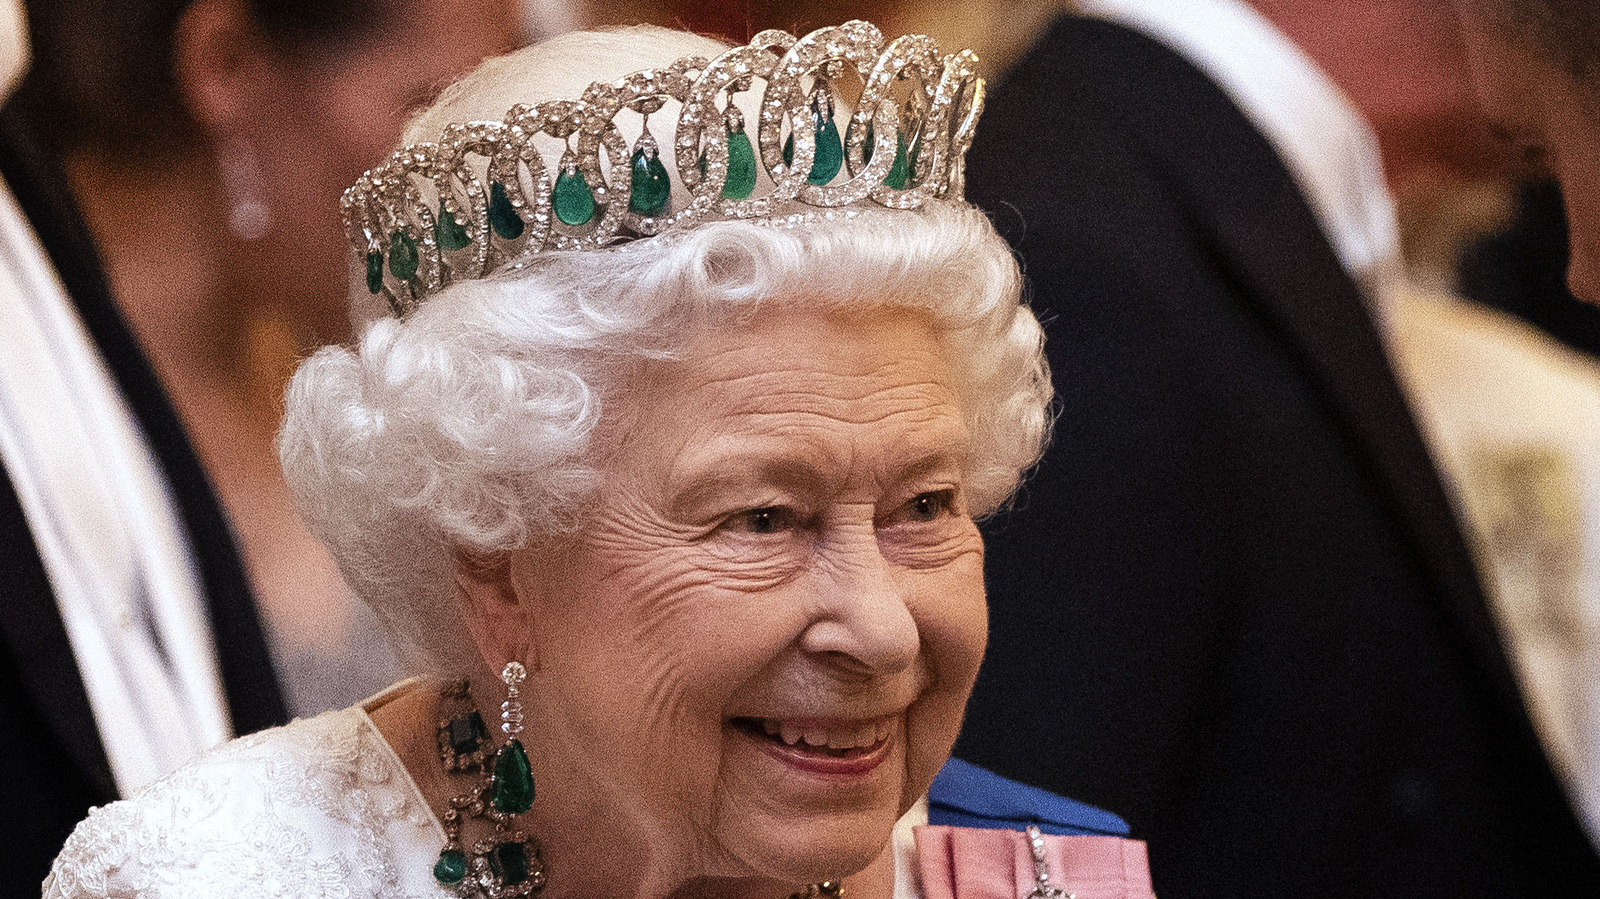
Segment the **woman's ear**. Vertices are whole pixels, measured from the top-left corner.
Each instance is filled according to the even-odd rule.
[[[258,93],[266,65],[261,33],[243,0],[195,0],[181,16],[174,31],[172,63],[177,84],[191,117],[208,133],[216,137],[225,136],[238,129],[260,99]]]
[[[513,574],[514,553],[484,553],[458,548],[453,553],[454,579],[462,616],[489,670],[498,672],[508,660],[526,661],[537,670],[537,659],[530,659],[529,651],[535,644],[532,605]]]

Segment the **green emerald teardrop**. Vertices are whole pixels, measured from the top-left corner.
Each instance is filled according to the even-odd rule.
[[[844,150],[836,124],[831,114],[825,117],[814,108],[812,113],[815,132],[815,152],[812,168],[807,180],[810,184],[819,186],[828,184],[839,171],[843,164]],[[783,151],[785,165],[793,165],[793,134],[785,140]]]
[[[752,144],[747,134],[742,131],[728,133],[728,163],[727,176],[721,194],[724,198],[735,200],[744,200],[751,195],[756,185],[756,162]]]
[[[593,219],[596,209],[595,198],[586,180],[581,173],[575,170],[563,170],[554,187],[552,197],[552,204],[558,219],[565,224],[572,226],[582,226]]]
[[[535,786],[528,757],[519,739],[512,738],[497,752],[489,790],[491,802],[497,810],[509,814],[520,814],[530,809],[535,797]]]
[[[383,254],[379,251],[374,250],[366,253],[366,282],[370,293],[377,294],[383,289]]]
[[[391,236],[391,243],[389,255],[389,271],[397,278],[403,281],[408,281],[414,278],[418,272],[419,258],[417,243],[411,236],[402,230],[395,230]]]
[[[433,870],[434,876],[438,882],[446,886],[452,886],[459,883],[465,878],[467,867],[467,861],[464,853],[460,849],[447,848],[441,852]]]
[[[513,842],[502,842],[495,845],[489,852],[487,860],[492,873],[501,888],[512,887],[526,882],[532,873],[532,865],[525,846],[521,843]]]
[[[883,180],[883,184],[895,190],[904,190],[909,179],[911,166],[908,158],[907,145],[903,131],[898,131],[895,157],[889,172]]]
[[[831,114],[818,128],[816,135],[816,151],[811,172],[808,178],[810,184],[819,186],[828,184],[842,167],[844,155],[839,132]]]
[[[462,249],[470,245],[471,241],[463,225],[459,223],[454,214],[449,211],[441,200],[439,208],[439,213],[435,226],[435,235],[440,249],[444,251],[453,251]]]
[[[489,220],[494,233],[506,240],[514,240],[523,234],[525,224],[513,205],[504,186],[498,182],[493,182],[490,189]]]
[[[634,151],[630,161],[631,172],[629,210],[637,215],[656,216],[666,209],[670,194],[670,183],[665,167],[661,162],[657,151],[651,150],[647,153],[643,147]]]

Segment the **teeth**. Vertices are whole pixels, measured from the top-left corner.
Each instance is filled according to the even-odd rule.
[[[805,727],[775,719],[760,719],[762,729],[767,735],[780,738],[785,744],[792,746],[803,743],[809,747],[842,750],[871,746],[888,738],[894,729],[891,719],[832,728]]]

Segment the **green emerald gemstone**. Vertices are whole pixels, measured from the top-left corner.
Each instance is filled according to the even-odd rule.
[[[647,152],[642,147],[635,150],[631,158],[631,183],[629,210],[637,215],[656,216],[666,209],[670,195],[670,184],[666,170],[655,150]]]
[[[844,150],[837,127],[832,116],[824,117],[814,106],[812,112],[815,131],[815,152],[812,168],[807,180],[810,184],[820,186],[828,184],[839,171],[843,164]],[[783,157],[786,165],[793,165],[793,134],[786,139],[783,150]]]
[[[904,190],[910,177],[911,163],[908,157],[907,144],[903,131],[898,131],[897,136],[897,143],[894,161],[889,172],[883,180],[883,184],[895,190]]]
[[[489,738],[489,732],[480,714],[474,710],[450,720],[445,728],[445,737],[452,752],[458,756],[467,756],[478,752]]]
[[[383,289],[383,254],[379,251],[369,251],[366,255],[366,282],[370,293],[377,294]]]
[[[438,245],[442,251],[453,251],[463,249],[470,245],[471,241],[464,227],[441,201],[439,209],[439,213],[435,226],[435,233]]]
[[[875,126],[873,121],[869,119],[866,124],[865,131],[865,137],[863,143],[863,156],[862,165],[870,164],[875,151]]]
[[[575,170],[564,170],[557,180],[553,190],[552,199],[553,207],[558,219],[565,224],[572,226],[580,226],[586,224],[593,219],[596,209],[595,198],[586,180],[581,173]]]
[[[756,161],[750,138],[742,131],[728,133],[728,163],[727,176],[721,195],[725,198],[735,200],[744,200],[751,195],[756,185]]]
[[[438,882],[447,886],[451,886],[461,882],[465,878],[467,867],[467,861],[464,853],[460,849],[447,848],[441,852],[433,870],[433,874]]]
[[[488,212],[490,224],[495,234],[506,240],[514,240],[522,235],[525,225],[515,209],[504,186],[497,182],[491,183],[489,208]]]
[[[409,281],[417,275],[419,261],[418,247],[415,240],[403,230],[395,230],[391,236],[391,244],[389,256],[389,267],[392,274],[402,281]]]
[[[811,172],[808,178],[810,185],[827,185],[841,169],[844,157],[843,147],[837,127],[831,115],[819,127],[816,133],[816,151]]]
[[[496,844],[488,854],[487,861],[495,879],[501,888],[514,886],[527,881],[531,873],[531,865],[526,848],[522,843],[512,842],[502,842]]]
[[[535,797],[535,786],[529,761],[520,740],[512,738],[497,752],[489,790],[491,802],[497,810],[509,814],[521,814],[530,808]]]

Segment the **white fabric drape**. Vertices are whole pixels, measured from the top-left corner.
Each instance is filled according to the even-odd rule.
[[[183,532],[158,467],[133,418],[9,191],[0,188],[0,457],[15,488],[53,590],[119,790],[126,795],[229,737],[226,709],[199,581]]]

